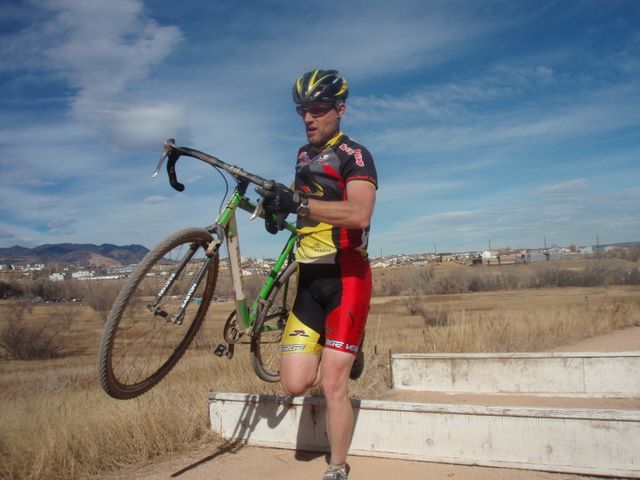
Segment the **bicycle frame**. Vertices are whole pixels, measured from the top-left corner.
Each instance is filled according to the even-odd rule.
[[[227,247],[231,275],[235,296],[237,318],[245,333],[249,334],[259,310],[268,296],[279,273],[287,261],[292,255],[296,239],[296,227],[289,222],[285,222],[285,229],[291,232],[289,237],[272,268],[256,299],[249,308],[245,297],[243,285],[243,277],[240,265],[240,241],[235,214],[238,208],[251,213],[256,211],[257,205],[250,201],[245,195],[247,183],[240,182],[231,195],[230,199],[216,220],[213,230],[219,234],[222,228]]]
[[[238,208],[252,213],[251,219],[262,218],[268,214],[262,210],[262,202],[254,203],[246,197],[246,191],[250,183],[271,189],[275,182],[250,173],[237,166],[228,164],[215,157],[187,147],[176,147],[174,139],[166,139],[164,145],[164,152],[153,175],[157,175],[165,159],[168,159],[167,170],[171,186],[178,191],[183,191],[185,186],[177,181],[175,165],[181,155],[193,157],[216,168],[223,169],[237,180],[237,185],[225,206],[218,215],[214,224],[206,229],[215,237],[207,252],[207,257],[194,282],[183,300],[179,310],[170,321],[181,323],[186,307],[190,302],[197,287],[204,277],[213,256],[217,254],[222,242],[226,242],[229,258],[229,263],[235,297],[237,319],[243,330],[242,334],[252,334],[251,329],[260,310],[271,290],[278,275],[288,259],[292,256],[297,234],[295,225],[285,221],[285,229],[291,233],[269,274],[256,299],[249,308],[245,297],[242,278],[239,236],[235,213]],[[171,285],[175,277],[179,275],[191,257],[189,256],[176,270],[167,281],[156,299],[155,305]]]

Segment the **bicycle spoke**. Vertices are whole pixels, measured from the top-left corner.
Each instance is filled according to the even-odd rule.
[[[158,329],[155,330],[150,330],[137,337],[135,341],[125,342],[123,355],[119,355],[122,359],[127,358],[127,367],[118,376],[129,381],[133,380],[137,382],[137,379],[126,374],[135,368],[136,368],[142,355],[146,353],[146,358],[150,360],[152,353],[156,349],[152,346],[158,344],[157,338],[164,339],[166,344],[166,335],[162,335],[162,331]],[[139,340],[149,336],[150,334],[150,339],[144,343],[147,345],[151,345],[151,348],[139,348]],[[133,349],[134,353],[132,357],[128,357],[125,352]],[[143,364],[150,368],[150,362],[143,362]]]
[[[273,382],[279,380],[279,374],[281,350],[281,342],[284,328],[295,294],[295,283],[296,265],[292,264],[286,268],[276,282],[273,290],[269,295],[267,301],[256,322],[256,331],[252,338],[252,362],[257,375],[265,381]]]
[[[99,368],[101,382],[106,391],[117,398],[131,398],[146,391],[163,378],[184,353],[198,329],[208,308],[217,276],[217,255],[208,260],[204,252],[212,235],[201,229],[189,229],[174,234],[150,252],[126,283],[111,312],[105,332],[101,346]],[[170,321],[178,315],[184,320],[181,324]],[[176,275],[171,280],[167,280],[170,275]],[[186,298],[190,299],[182,309]]]

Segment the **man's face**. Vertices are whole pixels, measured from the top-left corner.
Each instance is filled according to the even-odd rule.
[[[306,105],[302,107],[298,107],[298,112],[302,117],[305,125],[306,133],[309,144],[315,147],[321,147],[338,133],[340,120],[342,117],[346,108],[344,102],[337,105],[329,104],[315,103]]]

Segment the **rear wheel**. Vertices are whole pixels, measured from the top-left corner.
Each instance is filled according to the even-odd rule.
[[[180,231],[168,237],[147,254],[124,284],[111,310],[104,328],[99,351],[98,372],[102,387],[112,397],[120,399],[131,399],[145,393],[165,377],[183,355],[200,327],[209,306],[216,282],[218,270],[218,255],[207,256],[206,251],[213,238],[206,229],[192,228]]]
[[[267,382],[277,382],[280,378],[280,363],[282,334],[290,311],[294,301],[297,288],[297,265],[294,261],[286,267],[276,280],[273,289],[259,313],[254,326],[251,342],[251,356],[253,368],[259,378]]]

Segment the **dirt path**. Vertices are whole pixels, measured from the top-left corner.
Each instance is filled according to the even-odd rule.
[[[126,477],[138,480],[166,480],[170,479],[189,480],[308,480],[320,480],[326,468],[326,457],[283,450],[249,447],[245,446],[236,451],[230,452],[216,449],[170,460],[158,465],[151,469],[141,471]],[[349,480],[394,480],[417,479],[444,480],[586,480],[583,476],[498,468],[453,465],[352,456],[348,459],[351,470]]]
[[[217,447],[170,459],[139,471],[129,472],[118,478],[131,478],[139,480],[162,480],[167,479],[190,480],[246,480],[263,479],[296,480],[304,479],[319,480],[326,467],[326,457],[322,455],[282,450],[242,446],[231,448]],[[405,479],[451,480],[459,479],[482,480],[585,480],[585,476],[488,467],[466,466],[351,456],[348,460],[351,468],[350,480]],[[607,352],[624,351],[640,351],[640,326],[629,328],[555,349],[562,352],[581,351]]]
[[[574,344],[554,348],[553,351],[562,352],[609,352],[632,351],[640,351],[640,326],[635,326],[612,332],[608,334],[597,337],[587,339]]]

